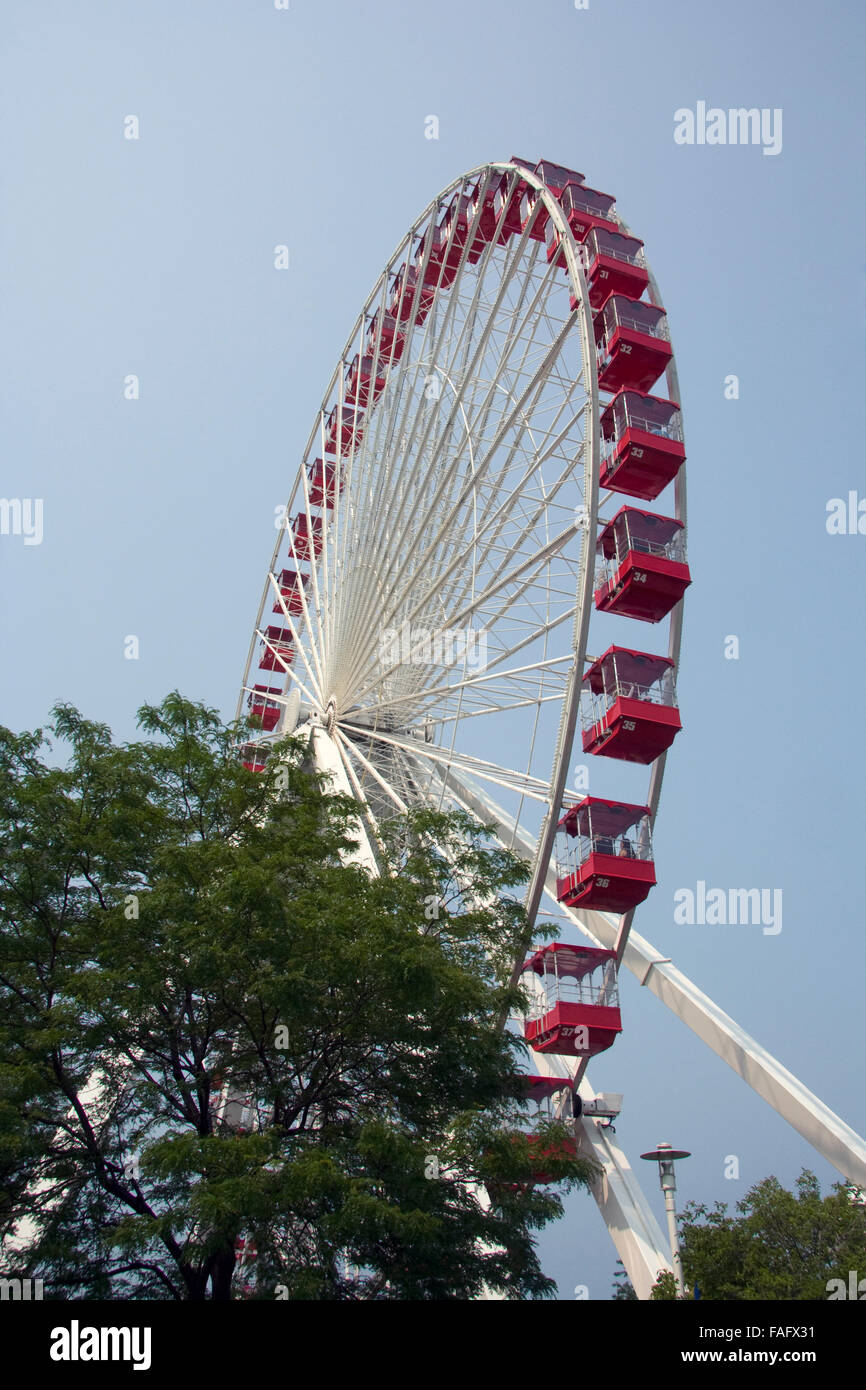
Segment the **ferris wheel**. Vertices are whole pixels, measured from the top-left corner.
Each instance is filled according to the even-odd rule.
[[[567,1096],[578,1142],[605,1168],[594,1194],[639,1297],[671,1263],[667,1243],[609,1124],[616,1103],[593,1093],[585,1073],[592,1056],[614,1043],[621,1021],[615,978],[624,964],[852,1181],[866,1185],[866,1145],[632,928],[633,912],[655,884],[652,839],[668,748],[680,729],[675,685],[687,585],[685,455],[675,363],[665,311],[642,244],[621,219],[612,196],[587,186],[582,174],[555,164],[512,159],[475,168],[441,192],[408,230],[386,265],[354,324],[315,419],[283,514],[250,646],[239,706],[262,722],[243,754],[249,768],[263,768],[273,738],[305,730],[317,766],[359,803],[363,828],[356,855],[376,873],[378,824],[416,804],[462,808],[495,827],[498,839],[532,866],[525,901],[530,920],[554,918],[561,940],[514,965],[532,978],[536,1001],[525,1027],[547,1098]],[[573,766],[576,739],[593,769]]]

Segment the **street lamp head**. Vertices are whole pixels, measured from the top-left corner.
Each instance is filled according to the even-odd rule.
[[[656,1150],[642,1154],[641,1158],[647,1160],[654,1160],[658,1162],[660,1183],[663,1190],[675,1191],[676,1185],[674,1164],[675,1160],[690,1157],[689,1151],[675,1150],[667,1143],[659,1143]]]
[[[670,1144],[663,1142],[658,1145],[656,1150],[647,1152],[640,1155],[641,1159],[648,1160],[656,1160],[660,1162],[664,1160],[678,1160],[691,1156],[690,1151],[678,1150],[673,1149]]]

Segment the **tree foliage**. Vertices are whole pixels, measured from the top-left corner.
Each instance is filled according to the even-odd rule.
[[[0,730],[0,1166],[5,1264],[44,1280],[48,1297],[386,1299],[469,1298],[486,1287],[510,1297],[544,1297],[554,1290],[538,1264],[533,1234],[562,1210],[557,1194],[532,1183],[531,1152],[523,1131],[522,1043],[495,1022],[520,999],[509,978],[526,919],[513,894],[527,871],[467,817],[418,810],[383,828],[378,878],[344,859],[353,842],[355,803],[327,792],[291,740],[278,745],[263,774],[245,770],[236,750],[242,731],[176,694],[139,712],[143,741],[115,746],[108,729],[67,706],[56,707],[50,733],[69,749],[64,766],[47,763],[45,735]],[[544,1165],[564,1186],[587,1185],[595,1169],[563,1148]],[[489,1210],[476,1194],[482,1182],[491,1197]]]
[[[727,1204],[718,1203],[711,1209],[702,1203],[689,1203],[679,1221],[684,1280],[691,1298],[696,1283],[701,1299],[758,1301],[773,1300],[789,1301],[827,1299],[829,1280],[842,1279],[847,1286],[850,1271],[866,1271],[866,1208],[852,1200],[850,1187],[838,1182],[824,1198],[815,1174],[803,1169],[793,1192],[786,1190],[773,1175],[754,1186],[736,1206],[737,1215],[728,1215]],[[678,1297],[672,1274],[660,1277],[651,1297],[667,1301]]]
[[[611,1296],[612,1301],[637,1301],[637,1294],[629,1278],[626,1270],[621,1260],[616,1260],[617,1267],[614,1274],[613,1292]]]

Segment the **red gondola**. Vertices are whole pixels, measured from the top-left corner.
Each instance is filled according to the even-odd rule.
[[[474,211],[479,215],[479,234],[486,243],[493,241],[504,199],[497,201],[499,193],[504,194],[508,184],[509,174],[501,174],[483,179],[473,190]],[[520,195],[523,185],[518,183],[515,190],[515,198],[509,201],[509,211],[513,206],[514,214],[499,230],[497,240],[499,244],[504,244],[515,231],[519,231],[519,207]],[[517,157],[512,157],[510,163],[526,170],[535,171],[535,164]]]
[[[559,197],[568,184],[583,185],[585,176],[579,172],[548,160],[541,159],[533,170],[555,196]]]
[[[549,217],[542,200],[538,198],[536,190],[528,188],[524,190],[521,202],[521,229],[525,231],[529,223],[529,238],[542,242],[546,240]],[[543,181],[550,192],[559,199],[569,184],[582,185],[584,181],[583,174],[547,160],[540,160],[534,171]]]
[[[601,390],[615,392],[623,388],[647,392],[666,368],[673,354],[669,339],[666,314],[662,307],[614,293],[609,295],[594,318],[598,358],[598,383]]]
[[[294,650],[293,639],[290,629],[272,625],[264,629],[267,641],[263,643],[263,650],[260,662],[260,669],[271,670],[284,670],[291,665],[294,657]]]
[[[271,695],[283,695],[282,687],[272,687],[256,684],[253,692],[248,697],[247,704],[252,716],[261,720],[263,728],[269,732],[273,731],[279,721],[282,706],[277,702],[267,697]]]
[[[309,500],[312,506],[324,507],[333,508],[336,494],[342,487],[343,477],[338,474],[335,461],[318,458],[308,468],[309,490]]]
[[[352,405],[343,404],[341,408],[338,404],[333,407],[326,421],[325,430],[326,441],[325,445],[326,451],[336,452],[339,438],[339,451],[341,455],[349,454],[360,442],[364,434],[365,424],[363,412]]]
[[[524,1036],[535,1051],[572,1056],[593,1056],[609,1048],[622,1028],[616,973],[616,955],[614,951],[555,942],[536,951],[526,962],[524,970],[537,976],[541,987],[536,994],[524,1023]]]
[[[243,765],[247,770],[257,772],[263,771],[270,752],[269,747],[260,744],[248,743],[241,745],[240,749]]]
[[[569,226],[576,240],[582,243],[592,228],[598,228],[613,233],[619,230],[614,217],[615,197],[579,184],[570,183],[563,190],[560,203]],[[558,266],[565,266],[564,256],[560,243],[560,234],[554,225],[550,224],[547,233],[547,260]]]
[[[568,906],[590,908],[622,914],[645,899],[656,882],[652,852],[649,811],[647,807],[610,801],[595,797],[586,797],[563,815],[558,825],[556,838],[557,898]]]
[[[445,240],[452,239],[452,255],[462,253],[467,244],[471,227],[475,219],[479,189],[477,184],[469,193],[456,195],[452,199],[445,212],[441,226]],[[470,243],[466,252],[467,262],[475,265],[492,236],[492,229],[482,215],[477,222]]]
[[[574,1083],[571,1078],[545,1077],[530,1074],[526,1079],[528,1083],[529,1099],[536,1104],[536,1112],[529,1124],[537,1124],[539,1119],[556,1120],[573,1123]],[[556,1180],[545,1166],[552,1156],[573,1158],[577,1156],[577,1140],[566,1133],[553,1142],[545,1135],[530,1133],[528,1137],[532,1162],[532,1182],[537,1183],[548,1183]],[[553,1102],[555,1096],[559,1101],[559,1115],[555,1113]]]
[[[497,222],[497,217],[495,204],[496,194],[505,176],[497,178],[489,177],[481,181],[474,191],[473,196],[474,211],[478,218],[479,234],[486,244],[493,241]]]
[[[372,353],[355,354],[347,370],[345,382],[344,398],[346,402],[363,406],[375,404],[383,392],[386,382],[386,354],[382,351],[377,364]]]
[[[594,227],[589,231],[583,244],[584,266],[586,274],[590,304],[593,310],[599,309],[611,293],[619,293],[638,300],[648,287],[649,278],[642,240],[598,227]],[[570,303],[572,311],[577,307],[577,298],[572,293]]]
[[[505,175],[493,197],[494,222],[499,228],[498,243],[503,244],[513,235],[519,235],[522,229],[522,217],[521,206],[526,186],[522,181],[518,180],[509,188],[509,176]]]
[[[281,571],[277,578],[277,583],[281,597],[286,609],[290,615],[295,616],[302,613],[303,609],[302,590],[306,585],[309,577],[307,573],[300,574],[293,569],[286,568]],[[275,613],[282,613],[284,609],[281,603],[277,601],[272,608]]]
[[[457,240],[450,240],[450,231],[444,222],[428,230],[415,257],[415,267],[420,273],[429,240],[430,252],[423,273],[423,285],[434,288],[449,288],[456,277],[462,254],[462,247]]]
[[[403,263],[393,277],[391,284],[391,297],[388,307],[388,313],[401,322],[408,320],[412,315],[415,304],[413,321],[415,325],[421,325],[429,313],[435,299],[435,289],[419,284],[420,275],[417,266]]]
[[[399,361],[405,347],[406,335],[403,325],[391,314],[377,311],[370,320],[365,347],[366,354],[375,354],[378,339],[378,348],[380,360],[386,366],[390,360]]]
[[[597,549],[601,562],[596,575],[595,604],[598,610],[654,623],[665,617],[682,597],[692,580],[685,557],[684,526],[678,520],[624,506],[599,534]]]
[[[309,559],[311,554],[316,557],[321,553],[323,542],[323,518],[319,516],[311,516],[309,525],[306,512],[297,514],[292,525],[292,533],[295,556],[300,559]]]
[[[569,1093],[574,1094],[574,1082],[572,1078],[562,1078],[554,1076],[542,1076],[529,1073],[526,1078],[528,1097],[538,1108],[539,1112],[544,1111],[547,1118],[555,1118],[551,1103],[555,1095],[564,1100],[562,1093]]]
[[[583,748],[585,752],[648,765],[670,746],[682,725],[676,702],[673,661],[669,658],[612,646],[586,670],[582,683]]]
[[[680,410],[678,403],[626,388],[618,392],[605,408],[601,417],[602,451],[599,486],[651,501],[674,479],[685,459]]]
[[[497,220],[495,205],[495,198],[503,177],[492,177],[488,176],[477,185],[473,195],[474,212],[478,217],[479,233],[486,243],[493,241]]]

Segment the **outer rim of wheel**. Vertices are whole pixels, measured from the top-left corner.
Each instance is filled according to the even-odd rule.
[[[357,317],[332,374],[301,457],[286,510],[287,517],[303,488],[303,473],[316,448],[325,414],[342,395],[342,376],[371,314],[384,305],[384,291],[400,262],[453,197],[466,191],[471,184],[492,175],[513,175],[512,189],[521,184],[536,191],[559,234],[569,283],[579,303],[573,312],[580,343],[587,408],[583,453],[583,493],[586,512],[579,567],[578,604],[572,631],[572,662],[563,691],[558,732],[554,749],[547,807],[537,835],[526,905],[533,922],[542,896],[573,747],[593,604],[594,559],[597,538],[599,503],[600,404],[591,307],[577,243],[558,200],[537,173],[508,161],[485,163],[466,172],[440,190],[402,236],[376,280]],[[249,691],[259,630],[271,590],[269,579],[265,583],[258,621],[251,640],[237,712],[241,716],[244,697]],[[652,764],[647,802],[654,823],[660,799],[666,757],[664,753]],[[682,600],[671,613],[668,652],[678,667],[682,629]],[[675,480],[675,517],[686,525],[685,467]],[[675,356],[665,372],[669,399],[679,400]],[[618,953],[621,959],[633,912],[621,919]],[[653,273],[647,262],[651,302],[662,303]],[[269,574],[275,569],[284,537],[281,530],[275,543]],[[332,709],[320,712],[329,729],[335,725]],[[616,212],[617,227],[626,235],[634,235]],[[291,688],[291,671],[282,672],[284,686]],[[466,268],[463,254],[458,275]]]

